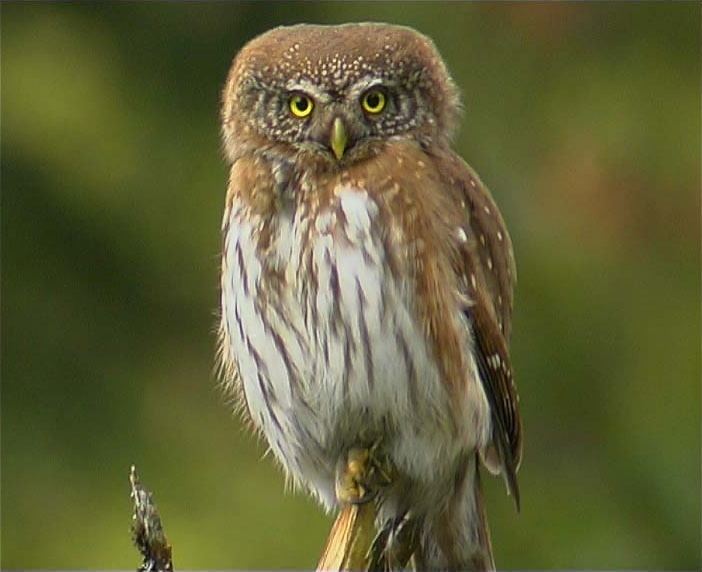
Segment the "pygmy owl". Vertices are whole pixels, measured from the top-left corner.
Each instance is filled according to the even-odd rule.
[[[337,506],[336,468],[352,448],[369,447],[392,467],[392,479],[382,491],[381,527],[411,521],[416,529],[415,562],[425,569],[487,569],[495,566],[480,493],[479,465],[503,475],[508,490],[519,503],[516,475],[521,455],[521,424],[508,351],[515,271],[511,242],[500,212],[476,173],[450,148],[459,113],[459,95],[437,50],[428,38],[406,27],[369,23],[334,26],[301,25],[274,29],[249,42],[235,58],[223,93],[222,124],[224,147],[231,168],[224,211],[221,286],[221,350],[228,388],[239,396],[243,408],[293,482],[306,487],[328,508]]]

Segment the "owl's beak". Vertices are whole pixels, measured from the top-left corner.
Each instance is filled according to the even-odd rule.
[[[340,160],[344,154],[348,140],[346,129],[342,120],[340,117],[336,117],[332,126],[330,138],[330,145],[333,152],[337,159]]]

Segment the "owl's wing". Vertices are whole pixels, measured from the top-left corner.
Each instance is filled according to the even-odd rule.
[[[456,156],[448,158],[445,173],[449,178],[450,191],[461,205],[463,222],[462,231],[458,232],[458,249],[457,270],[465,287],[469,303],[464,310],[473,329],[474,354],[480,378],[491,409],[492,425],[492,442],[481,454],[483,461],[492,473],[502,473],[509,493],[513,496],[518,511],[520,501],[517,476],[522,450],[522,429],[517,390],[513,380],[509,350],[513,297],[513,286],[516,279],[516,269],[511,241],[503,219],[489,192],[472,169]]]

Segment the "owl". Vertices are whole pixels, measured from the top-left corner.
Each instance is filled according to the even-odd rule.
[[[230,167],[222,227],[221,300],[221,353],[227,389],[238,396],[242,408],[292,482],[308,490],[330,511],[340,505],[339,471],[352,451],[364,450],[381,460],[388,480],[377,490],[379,537],[389,542],[411,526],[413,563],[421,569],[492,569],[494,564],[480,488],[480,465],[501,476],[519,508],[516,473],[521,459],[521,423],[508,350],[516,273],[511,241],[498,207],[477,175],[450,147],[460,112],[459,94],[432,40],[409,28],[377,23],[330,26],[302,25],[272,29],[251,41],[235,57],[223,93],[221,114],[224,151]]]

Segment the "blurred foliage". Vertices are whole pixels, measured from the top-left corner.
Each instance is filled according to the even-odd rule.
[[[433,37],[464,93],[465,115],[457,146],[491,187],[512,230],[519,267],[513,352],[524,412],[526,451],[521,473],[523,508],[516,516],[499,480],[488,479],[488,503],[497,561],[502,568],[698,568],[700,547],[700,5],[696,3],[425,4],[374,3],[216,4],[123,3],[17,4],[2,6],[2,568],[134,568],[137,563],[130,541],[129,466],[135,462],[156,493],[173,547],[176,568],[309,568],[315,564],[331,521],[305,495],[285,493],[283,476],[226,407],[213,375],[218,276],[219,227],[226,176],[218,134],[219,93],[233,55],[248,39],[275,25],[302,22],[389,21],[413,26]]]

